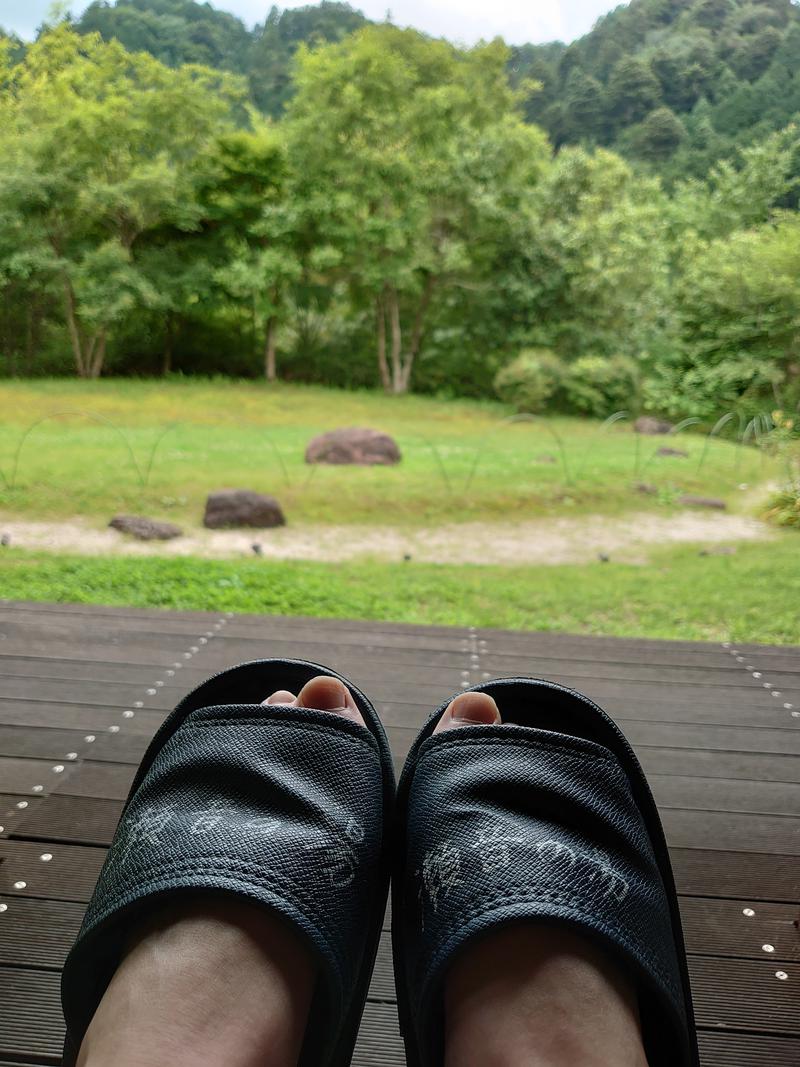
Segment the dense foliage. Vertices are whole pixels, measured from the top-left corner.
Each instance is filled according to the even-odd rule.
[[[795,120],[800,112],[800,10],[789,0],[634,0],[602,17],[590,33],[568,46],[526,46],[516,49],[511,63],[515,78],[534,77],[543,89],[528,102],[527,117],[545,128],[556,146],[572,143],[612,146],[628,157],[648,162],[668,178],[704,175],[711,164]]]
[[[666,183],[609,148],[563,144],[555,155],[543,129],[527,120],[541,93],[507,73],[518,63],[500,41],[466,50],[385,24],[352,29],[361,18],[337,3],[271,15],[255,43],[232,17],[184,0],[123,0],[113,8],[93,3],[86,14],[104,33],[79,33],[67,21],[48,28],[26,49],[7,39],[0,53],[0,368],[12,374],[76,373],[224,373],[469,395],[489,395],[499,370],[517,360],[497,383],[517,407],[535,402],[510,395],[512,381],[524,382],[545,404],[601,416],[625,406],[712,418],[734,407],[746,414],[796,405],[800,388],[800,219],[793,210],[797,137],[793,127],[752,140],[699,177]],[[663,101],[642,71],[614,72],[607,73],[627,122],[652,121],[669,140]],[[282,114],[271,120],[253,105],[256,68],[270,100],[280,85]],[[271,36],[283,59],[251,65],[252,49]],[[608,17],[619,20],[656,10],[653,0],[640,0]],[[678,22],[714,5],[661,4]],[[632,104],[621,89],[638,78],[651,109]],[[541,54],[555,63],[570,53],[552,47]],[[103,36],[124,36],[137,52]]]
[[[513,49],[507,66],[515,85],[532,78],[542,85],[526,104],[526,118],[545,129],[556,148],[568,143],[612,147],[627,158],[646,163],[670,180],[688,176],[703,177],[711,165],[794,120],[800,111],[800,11],[791,0],[633,0],[602,17],[590,33],[571,44],[524,45]],[[251,99],[265,114],[281,114],[293,90],[290,62],[299,45],[338,41],[369,21],[347,3],[323,0],[320,4],[282,11],[273,6],[264,21],[249,31],[237,17],[192,0],[93,0],[74,26],[81,33],[99,32],[105,40],[117,39],[129,50],[146,50],[169,66],[198,62],[245,75]]]

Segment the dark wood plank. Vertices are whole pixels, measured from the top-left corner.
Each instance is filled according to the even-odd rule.
[[[739,851],[743,852],[800,856],[800,823],[795,819],[779,816],[757,815],[710,811],[704,812],[701,817],[691,810],[663,809],[661,813],[662,823],[670,848],[687,848],[705,850]]]
[[[708,850],[673,847],[669,852],[679,893],[692,896],[745,899],[754,907],[756,901],[796,904],[800,897],[800,865],[794,856],[762,854],[737,851]]]
[[[41,799],[37,805],[20,814],[10,827],[15,838],[67,844],[86,844],[102,847],[110,845],[122,810],[124,798],[118,800],[52,795]]]
[[[66,956],[78,933],[85,909],[84,904],[67,902],[2,896],[0,901],[6,908],[0,915],[0,966],[21,966],[29,968],[61,970]]]
[[[0,843],[0,893],[16,897],[32,897],[88,903],[105,857],[105,849],[47,843],[2,839]],[[47,861],[41,858],[47,855],[53,857]]]
[[[798,979],[797,967],[777,964],[770,960],[757,961],[693,957],[688,960],[697,1025],[706,1028],[723,1028],[734,1031],[797,1035],[798,1031],[796,983]],[[790,974],[786,980],[780,980],[775,974]]]
[[[77,730],[61,730],[49,727],[33,728],[26,726],[16,726],[0,725],[0,752],[3,756],[36,758],[57,762],[69,758],[69,753],[80,751],[84,745],[84,734]]]
[[[698,1036],[701,1058],[701,1067],[795,1067],[800,1061],[800,1039],[780,1037],[761,1034],[735,1034],[701,1031]]]
[[[800,937],[796,923],[800,915],[800,907],[792,904],[775,904],[743,900],[720,900],[705,898],[681,897],[681,914],[687,949],[693,955],[724,956],[762,960],[770,959],[777,963],[784,962],[800,963]],[[773,952],[764,949],[765,945],[772,946]]]
[[[3,1025],[0,1029],[0,1056],[36,1058],[43,1063],[60,1064],[64,1030],[60,1007],[60,974],[51,972],[0,967],[0,1003],[3,1009]]]

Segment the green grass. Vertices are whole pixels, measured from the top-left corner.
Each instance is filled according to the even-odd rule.
[[[655,552],[650,566],[628,566],[616,563],[522,568],[361,563],[337,565],[253,560],[225,562],[180,558],[91,558],[28,554],[14,549],[0,550],[0,588],[5,598],[197,610],[217,610],[573,632],[646,637],[800,644],[800,578],[796,535],[786,534],[767,545],[741,545],[733,556],[699,556],[695,547]]]
[[[61,518],[80,515],[101,526],[116,512],[130,511],[199,525],[207,491],[231,485],[277,494],[290,522],[367,522],[409,526],[440,521],[520,519],[555,513],[620,513],[670,506],[678,492],[722,496],[739,508],[738,484],[757,485],[776,474],[773,462],[751,449],[714,439],[704,456],[705,438],[687,432],[668,442],[689,451],[689,459],[652,457],[665,438],[637,438],[626,421],[606,429],[591,420],[552,418],[509,424],[509,410],[500,404],[413,397],[388,398],[376,393],[337,391],[323,388],[224,381],[76,381],[0,382],[0,513],[22,517]],[[307,467],[302,459],[308,439],[324,430],[347,425],[373,426],[394,434],[403,450],[403,461],[397,468]],[[151,473],[144,486],[128,451],[128,443],[142,472],[161,433],[170,426],[155,452]],[[648,497],[631,490],[634,480],[655,484],[659,493]],[[23,443],[15,473],[14,458],[24,431],[42,418]]]

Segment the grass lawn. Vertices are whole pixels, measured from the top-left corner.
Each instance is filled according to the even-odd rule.
[[[746,511],[779,469],[757,450],[687,432],[671,438],[640,438],[625,421],[605,428],[597,422],[559,417],[512,423],[501,404],[344,392],[315,387],[220,381],[55,381],[0,383],[0,518],[68,519],[78,516],[102,527],[115,512],[130,511],[199,526],[207,491],[234,485],[277,494],[291,524],[356,523],[410,527],[462,520],[496,522],[554,516],[624,515],[661,510],[668,516],[680,492],[724,497],[732,510]],[[549,566],[443,565],[360,561],[339,564],[183,558],[82,557],[0,549],[0,596],[19,599],[290,614],[675,638],[800,643],[800,575],[797,534],[787,533],[770,542],[740,544],[732,555],[698,555],[698,546],[651,550],[643,566],[613,562]],[[404,459],[396,468],[306,467],[302,456],[309,438],[325,430],[346,425],[376,426],[397,437]],[[665,444],[688,451],[689,457],[656,457]],[[652,495],[634,491],[638,481],[657,487]]]
[[[290,522],[369,523],[414,526],[438,521],[524,519],[546,514],[612,514],[670,507],[679,492],[723,496],[733,509],[746,506],[738,485],[757,486],[777,474],[773,462],[752,449],[686,432],[671,439],[638,437],[625,420],[604,430],[599,422],[558,417],[509,424],[509,410],[499,404],[414,397],[388,398],[376,393],[338,391],[317,387],[219,381],[46,380],[0,382],[0,515],[45,519],[81,516],[103,527],[117,511],[136,512],[198,525],[207,491],[233,485],[277,494]],[[405,458],[396,468],[307,467],[302,459],[308,439],[324,430],[347,425],[367,425],[388,431],[397,438]],[[665,443],[688,451],[689,458],[660,458],[653,453]],[[659,492],[649,496],[633,491],[632,482],[650,482]]]
[[[787,533],[767,545],[741,545],[733,555],[700,557],[694,547],[655,552],[649,566],[628,566],[616,563],[515,568],[361,563],[332,565],[320,563],[245,561],[211,561],[188,558],[101,559],[30,554],[12,549],[0,550],[0,589],[5,598],[206,610],[285,614],[667,638],[800,644],[800,573],[797,535]]]

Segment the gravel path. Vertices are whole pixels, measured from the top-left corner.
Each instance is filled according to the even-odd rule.
[[[772,536],[768,527],[753,519],[735,515],[684,511],[669,515],[638,514],[613,518],[598,516],[540,519],[511,523],[470,522],[409,530],[382,526],[294,525],[275,530],[215,531],[187,527],[185,536],[169,542],[139,542],[109,529],[99,529],[79,520],[60,522],[23,521],[0,517],[0,535],[7,534],[13,547],[64,553],[141,556],[146,555],[233,558],[253,555],[253,543],[259,543],[265,559],[299,559],[336,562],[365,557],[396,562],[408,555],[417,562],[495,564],[560,564],[593,561],[601,553],[621,562],[646,563],[648,548],[691,542],[711,549],[744,541],[767,540]]]

